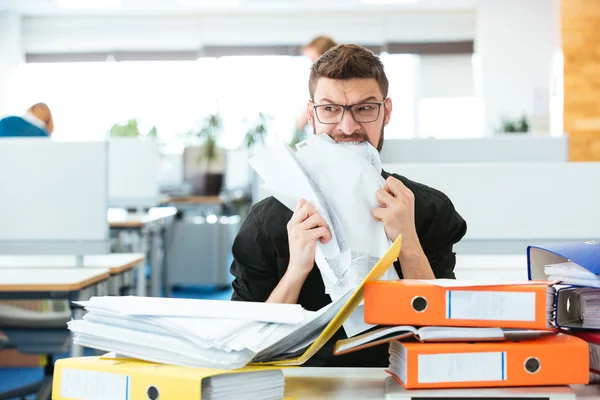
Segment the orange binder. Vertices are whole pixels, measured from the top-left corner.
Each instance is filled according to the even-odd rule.
[[[545,330],[554,329],[553,316],[555,290],[551,282],[527,282],[515,284],[481,285],[453,280],[405,280],[368,282],[365,286],[364,299],[364,319],[367,324],[394,325],[476,327],[489,327]]]
[[[582,384],[589,384],[589,368],[588,347],[586,342],[574,336],[563,334],[554,334],[537,339],[517,342],[508,341],[500,342],[456,343],[406,343],[395,341],[390,346],[390,367],[388,371],[405,389],[528,386],[540,386]]]

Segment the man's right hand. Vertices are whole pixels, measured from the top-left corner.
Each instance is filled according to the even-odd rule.
[[[315,252],[315,247],[318,239],[324,244],[331,240],[332,236],[328,226],[323,218],[317,213],[312,205],[302,198],[298,203],[295,211],[287,226],[290,254],[290,259],[287,274],[291,274],[295,277],[304,281],[314,266]]]

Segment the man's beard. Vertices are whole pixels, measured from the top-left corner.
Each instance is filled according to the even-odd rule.
[[[368,141],[368,136],[364,133],[356,132],[351,135],[339,134],[335,134],[329,135],[334,141],[339,142],[338,138],[342,138],[347,141]],[[384,140],[384,129],[386,125],[382,124],[381,132],[380,134],[378,143],[376,147],[377,151],[380,152],[383,146]],[[317,135],[316,127],[314,119],[312,124],[313,128],[313,134]],[[385,119],[385,111],[384,113],[384,121]]]

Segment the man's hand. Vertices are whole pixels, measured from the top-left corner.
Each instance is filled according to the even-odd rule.
[[[399,235],[402,235],[402,248],[400,253],[399,260],[402,270],[403,277],[407,279],[431,279],[435,278],[426,256],[423,251],[416,231],[414,205],[415,201],[413,192],[400,181],[391,176],[387,178],[383,189],[379,189],[376,194],[380,207],[372,209],[372,214],[375,219],[383,223],[386,234],[390,240],[395,241]]]
[[[298,204],[294,213],[287,225],[290,255],[288,267],[286,272],[267,300],[267,302],[276,303],[289,303],[293,304],[297,303],[300,292],[308,275],[314,266],[315,248],[317,240],[326,243],[332,238],[329,228],[323,219],[306,200],[301,199]]]
[[[391,241],[395,241],[401,233],[403,237],[403,244],[415,240],[418,242],[418,237],[416,232],[414,212],[414,194],[402,182],[391,176],[386,179],[384,187],[376,192],[376,196],[380,206],[372,210],[372,214],[375,219],[383,223],[386,234]]]
[[[289,241],[290,257],[288,268],[288,272],[297,277],[305,279],[314,266],[315,248],[318,239],[323,243],[327,243],[332,237],[331,233],[328,226],[322,217],[315,211],[314,207],[305,200],[301,199],[298,204],[294,213],[287,225],[287,229]]]

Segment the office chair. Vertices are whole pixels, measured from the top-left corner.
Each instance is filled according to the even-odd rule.
[[[44,376],[41,381],[8,391],[0,394],[0,400],[19,399],[25,400],[28,396],[35,395],[36,400],[50,400],[52,395],[52,380],[54,369],[54,362],[53,353],[64,353],[69,348],[70,334],[66,327],[66,323],[71,319],[72,313],[67,300],[16,300],[14,301],[0,301],[0,327],[7,336],[6,340],[0,341],[0,348],[15,348],[24,353],[45,354],[46,360],[44,367]]]

